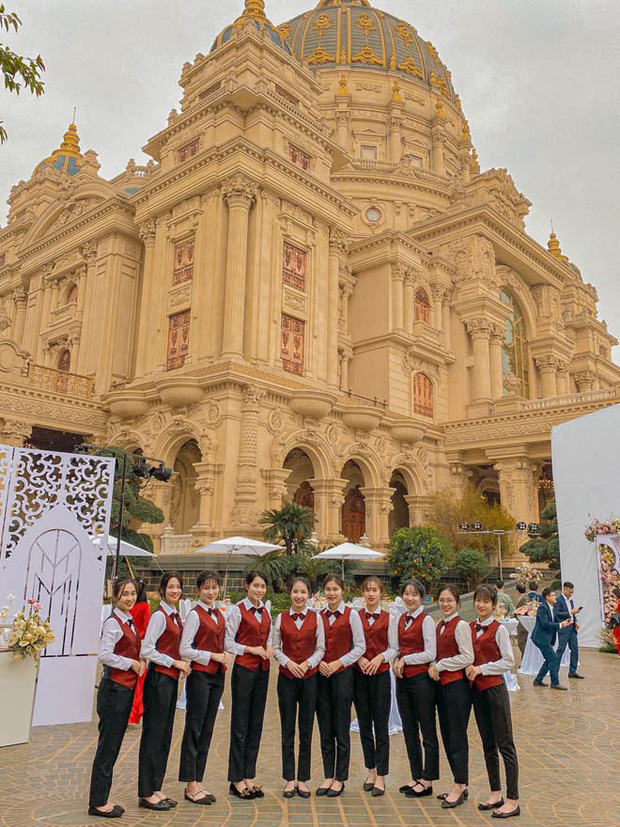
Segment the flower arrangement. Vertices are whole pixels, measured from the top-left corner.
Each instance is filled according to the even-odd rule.
[[[594,521],[585,528],[585,536],[588,541],[594,542],[597,536],[600,535],[615,534],[620,533],[620,519],[612,519],[601,521],[594,517]]]
[[[540,582],[543,578],[543,572],[526,562],[525,562],[515,567],[515,572],[509,575],[511,579],[516,579],[518,584],[527,586],[530,581]]]
[[[17,611],[9,628],[7,647],[14,653],[13,658],[17,660],[28,657],[38,660],[41,652],[54,642],[55,636],[50,626],[49,617],[43,620],[39,613],[43,606],[34,598],[27,598],[29,609],[27,615],[25,607]],[[0,620],[7,620],[10,614],[9,607],[5,605],[0,611]],[[12,605],[15,598],[10,594],[7,598]]]

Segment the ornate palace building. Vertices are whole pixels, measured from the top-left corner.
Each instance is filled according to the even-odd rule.
[[[76,126],[71,124],[60,147],[11,190],[9,222],[0,232],[0,438],[4,443],[67,446],[80,439],[120,446],[162,459],[176,471],[172,484],[150,482],[153,497],[165,509],[166,523],[151,529],[158,551],[186,552],[224,533],[260,535],[256,516],[290,498],[315,508],[319,540],[361,539],[384,549],[394,528],[426,521],[434,491],[472,481],[488,498],[501,501],[517,520],[537,520],[540,484],[550,478],[550,429],[557,423],[620,400],[620,369],[609,358],[615,340],[597,314],[597,293],[565,255],[553,233],[545,248],[524,232],[529,203],[505,169],[481,170],[458,94],[436,48],[411,25],[361,0],[321,0],[316,8],[278,26],[267,20],[263,0],[246,0],[242,14],[216,37],[210,52],[182,66],[182,100],[144,150],[153,159],[144,167],[130,160],[124,172],[108,181],[100,176],[96,152],[81,152]]]

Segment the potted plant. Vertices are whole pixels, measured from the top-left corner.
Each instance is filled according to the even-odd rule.
[[[6,605],[0,611],[0,693],[2,700],[0,706],[0,746],[29,742],[29,738],[39,660],[41,652],[54,641],[55,637],[50,627],[49,618],[44,619],[40,617],[41,604],[34,598],[28,598],[28,608],[24,607],[15,612],[12,622],[7,622],[12,612]],[[12,605],[15,598],[10,594],[8,600]]]

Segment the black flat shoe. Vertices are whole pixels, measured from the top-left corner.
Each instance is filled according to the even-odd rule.
[[[576,672],[574,673],[569,673],[568,677],[574,679],[585,679],[585,677]]]
[[[509,812],[502,813],[496,811],[492,813],[492,818],[499,818],[503,819],[508,818],[519,816],[521,813],[519,805],[515,809]]]
[[[207,797],[210,799],[211,803],[216,803],[217,799],[216,798],[213,794],[207,793]]]
[[[229,795],[233,795],[243,800],[253,800],[255,796],[246,786],[242,791],[238,790],[234,783],[230,782],[229,789]]]
[[[341,788],[337,791],[330,787],[328,791],[327,792],[327,797],[338,797],[341,795],[345,788],[345,784],[343,783]]]
[[[168,797],[164,797],[163,801],[169,804],[171,808],[177,807],[178,803],[178,802],[172,798]]]
[[[533,680],[533,686],[538,687],[545,687],[548,685],[542,681]]]
[[[385,789],[378,788],[377,786],[373,786],[371,795],[374,797],[379,797],[384,795],[385,793]]]
[[[448,793],[441,793],[436,796],[437,798],[438,799],[444,801],[447,797]],[[463,792],[462,794],[464,799],[467,800],[468,798],[468,789],[466,788]]]
[[[188,801],[193,804],[200,805],[209,805],[212,803],[211,798],[207,793],[202,798],[196,799],[192,797],[185,790],[184,794],[184,798]],[[205,791],[200,790],[197,794]]]
[[[463,804],[465,800],[464,793],[461,793],[457,799],[452,802],[448,801],[447,797],[442,800],[441,806],[445,809],[454,808]]]
[[[365,792],[369,792],[373,790],[374,788],[374,783],[366,781],[363,784],[363,789]]]
[[[296,789],[297,796],[298,794],[300,798],[306,799],[310,798],[311,794],[311,790],[301,790],[298,786]]]
[[[140,797],[138,807],[158,811],[167,811],[173,808],[172,806],[164,800],[159,801],[155,802],[150,802],[145,798],[141,798]]]
[[[330,787],[321,787],[323,786],[319,787],[315,790],[315,795],[319,797],[326,796],[327,796],[330,789]]]
[[[499,801],[491,804],[487,803],[482,803],[478,804],[478,811],[487,811],[499,808],[504,805],[505,801],[502,797]]]
[[[420,791],[418,791],[414,788],[410,788],[411,792],[405,792],[405,797],[416,797],[414,798],[429,796],[433,794],[433,789],[432,784],[430,787],[424,788]],[[424,785],[417,785],[422,787]]]
[[[254,785],[250,788],[250,792],[254,798],[262,798],[266,795],[265,794],[261,786],[255,785]]]
[[[291,790],[284,790],[283,793],[283,797],[289,799],[294,797],[296,793],[297,789],[298,788],[294,788]]]
[[[399,793],[401,793],[406,794],[408,790],[412,790],[414,785],[405,784],[400,787],[399,788]]]
[[[124,814],[124,810],[121,806],[115,805],[112,810],[108,811],[101,811],[95,807],[89,806],[88,811],[89,816],[92,816],[106,818],[119,818]]]

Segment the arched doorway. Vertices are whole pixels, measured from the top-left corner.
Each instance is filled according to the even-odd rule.
[[[173,466],[175,472],[171,482],[170,524],[175,528],[175,534],[186,535],[190,533],[190,529],[199,522],[200,497],[196,487],[197,474],[193,464],[202,461],[202,456],[196,440],[191,439],[184,443],[179,450]]]
[[[289,498],[295,503],[309,508],[314,511],[314,490],[309,480],[314,478],[315,474],[312,461],[306,452],[299,448],[294,448],[287,455],[282,466],[291,472],[286,481],[286,485]]]
[[[405,497],[409,494],[404,477],[400,471],[394,471],[390,480],[389,487],[394,489],[391,499],[393,508],[388,517],[388,527],[390,538],[398,528],[408,527],[410,525],[409,508]]]
[[[293,498],[293,501],[298,505],[314,510],[314,490],[310,483],[306,480],[297,489]]]
[[[345,491],[344,500],[341,511],[342,534],[351,542],[357,543],[366,532],[366,512],[365,499],[361,489],[365,484],[363,473],[358,463],[350,459],[344,466],[341,477],[348,481]]]

